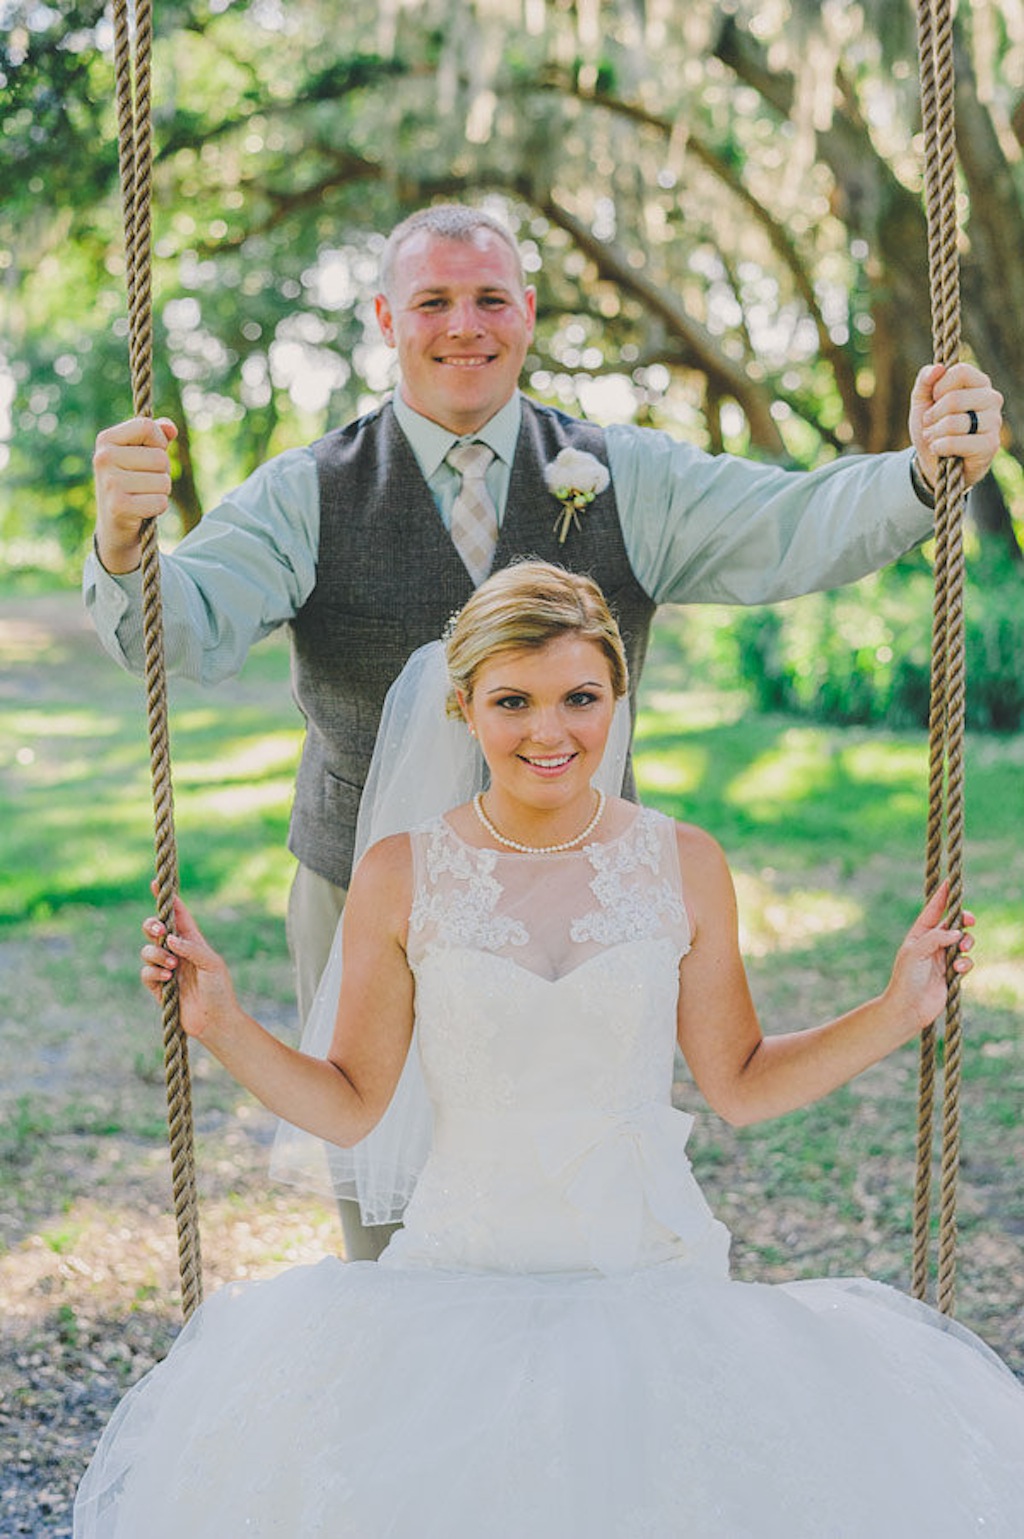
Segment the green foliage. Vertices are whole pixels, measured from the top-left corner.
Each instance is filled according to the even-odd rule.
[[[745,687],[759,711],[788,713],[843,724],[882,724],[893,727],[928,726],[933,592],[931,572],[913,556],[900,565],[852,586],[766,609],[716,612],[710,620],[692,612],[679,623],[683,663],[722,686]],[[964,604],[967,725],[982,731],[1016,732],[1024,728],[1024,580],[1015,564],[991,562],[968,571]]]
[[[968,724],[997,731],[1014,732],[1024,729],[1024,583],[1019,567],[993,563],[978,573],[968,583],[966,591],[965,633]]]
[[[68,215],[88,208],[104,198],[117,165],[116,140],[110,135],[103,60],[95,42],[107,8],[96,0],[73,0],[57,9],[16,1],[4,6],[4,31],[0,39],[0,135],[5,172],[9,172],[0,224],[2,234],[17,230],[22,244],[27,233],[39,232],[51,215],[43,210],[48,201],[66,225]]]
[[[92,527],[93,507],[91,454],[95,435],[110,422],[103,409],[120,397],[125,414],[130,408],[130,394],[125,394],[123,343],[109,326],[109,306],[100,298],[94,313],[84,316],[62,315],[47,331],[28,334],[11,369],[19,389],[14,412],[14,433],[5,480],[8,496],[0,501],[0,537],[10,552],[50,541],[65,558],[79,558]],[[105,299],[120,300],[107,289]]]
[[[382,231],[415,206],[434,197],[470,197],[500,206],[516,228],[539,293],[539,323],[526,381],[539,396],[601,419],[630,417],[700,442],[808,465],[839,448],[900,445],[910,382],[930,344],[910,7],[846,7],[843,26],[811,0],[785,7],[678,0],[642,18],[631,0],[605,0],[598,29],[574,6],[532,7],[528,26],[481,0],[382,9],[370,0],[286,5],[175,0],[159,7],[154,52],[156,406],[183,426],[178,501],[187,520],[264,458],[366,408],[392,383],[370,308]],[[78,551],[89,534],[89,460],[96,429],[129,414],[111,39],[106,9],[93,0],[50,7],[14,0],[0,47],[0,336],[0,542]],[[961,71],[984,69],[984,92],[967,90],[964,103],[989,103],[999,131],[970,130],[975,154],[965,168],[972,238],[965,252],[965,341],[983,346],[1016,422],[1019,360],[1019,178],[999,158],[1012,108],[1018,36],[989,31],[976,47],[970,8],[960,7]],[[1003,493],[1020,507],[1019,423],[1004,454]]]

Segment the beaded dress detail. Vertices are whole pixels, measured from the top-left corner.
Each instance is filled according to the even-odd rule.
[[[417,1045],[435,1117],[432,1146],[400,1231],[378,1264],[327,1261],[219,1290],[201,1307],[165,1361],[127,1395],[102,1439],[76,1504],[75,1539],[563,1539],[1020,1539],[1024,1498],[1024,1389],[976,1337],[892,1289],[863,1281],[825,1279],[774,1287],[729,1280],[727,1231],[711,1214],[685,1156],[691,1118],[672,1108],[677,977],[691,946],[672,824],[654,811],[638,811],[621,836],[551,857],[500,853],[465,844],[442,818],[412,835],[415,883],[407,950],[416,981]]]

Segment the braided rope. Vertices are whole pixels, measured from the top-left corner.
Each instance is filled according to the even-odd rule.
[[[134,0],[134,49],[127,0],[114,0],[115,72],[129,329],[129,354],[135,415],[153,416],[151,262],[152,155],[150,73],[152,14],[150,0]],[[173,898],[178,886],[171,775],[156,521],[151,519],[142,528],[142,566],[145,673],[155,834],[158,915],[169,930],[173,927]],[[177,979],[172,976],[162,992],[163,1047],[173,1191],[184,1319],[188,1320],[203,1297],[188,1046],[180,1024]]]
[[[936,491],[935,582],[925,888],[929,894],[939,882],[945,824],[947,870],[951,885],[949,913],[959,924],[962,899],[964,666],[963,659],[963,472],[960,460],[941,460]],[[136,0],[134,62],[125,0],[114,0],[118,127],[129,310],[130,359],[135,413],[152,416],[152,342],[150,252],[151,152],[149,73],[152,31],[150,0]],[[948,0],[919,0],[918,21],[934,350],[936,360],[949,365],[958,359],[960,343],[951,13]],[[157,897],[160,919],[170,927],[177,878],[155,522],[143,526],[142,554],[147,700],[156,831]],[[169,980],[163,995],[164,1056],[183,1312],[187,1321],[202,1296],[201,1270],[187,1047],[179,1021],[176,979]],[[955,1298],[956,1184],[959,1163],[962,1038],[959,979],[949,965],[944,1058],[938,1301],[940,1310],[951,1315]],[[933,1024],[922,1035],[915,1191],[912,1293],[923,1298],[927,1283],[937,1033]]]
[[[950,884],[948,911],[952,924],[962,923],[963,755],[965,692],[963,605],[964,567],[962,535],[965,493],[962,461],[944,457],[937,477],[931,694],[929,718],[929,762],[925,878],[926,896],[934,890],[941,878],[945,843],[945,865]],[[957,235],[954,90],[952,24],[949,0],[918,0],[918,30],[934,358],[947,366],[957,362],[960,350],[959,270]],[[943,1112],[939,1212],[938,1308],[952,1315],[955,1301],[956,1235],[956,1185],[959,1166],[962,1035],[960,980],[949,959],[943,1059]],[[921,1035],[917,1148],[913,1224],[912,1294],[923,1299],[927,1291],[936,1063],[939,1047],[934,1023]]]

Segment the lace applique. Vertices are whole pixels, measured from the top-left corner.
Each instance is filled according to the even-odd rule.
[[[494,913],[503,892],[502,885],[493,874],[497,859],[496,851],[484,849],[474,850],[451,836],[442,819],[430,828],[425,859],[425,880],[418,885],[410,913],[410,929],[418,934],[429,925],[433,926],[435,940],[442,945],[460,945],[488,951],[498,951],[504,947],[525,945],[529,938],[525,927],[520,921]],[[445,876],[453,878],[438,891],[439,880]]]
[[[570,932],[572,940],[609,946],[656,937],[664,933],[667,924],[679,929],[685,939],[687,931],[686,909],[668,876],[654,881],[643,876],[643,867],[658,878],[663,842],[657,818],[646,808],[638,817],[631,836],[606,844],[595,843],[584,849],[596,873],[589,884],[600,906],[572,922]],[[684,951],[690,948],[684,939]]]

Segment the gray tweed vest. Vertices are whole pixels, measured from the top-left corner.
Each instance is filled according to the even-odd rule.
[[[293,692],[307,726],[291,821],[289,847],[301,862],[338,885],[348,884],[358,805],[370,761],[386,690],[417,647],[440,636],[448,619],[470,598],[473,584],[440,520],[433,498],[390,405],[326,436],[313,445],[319,480],[321,524],[316,586],[293,623]],[[543,468],[566,445],[589,452],[606,464],[604,431],[523,399],[523,417],[494,564],[496,569],[521,556],[537,556],[592,575],[602,587],[623,633],[634,689],[642,668],[655,606],[634,577],[624,548],[613,486],[594,499],[561,546],[553,529],[560,507],[544,484]]]

